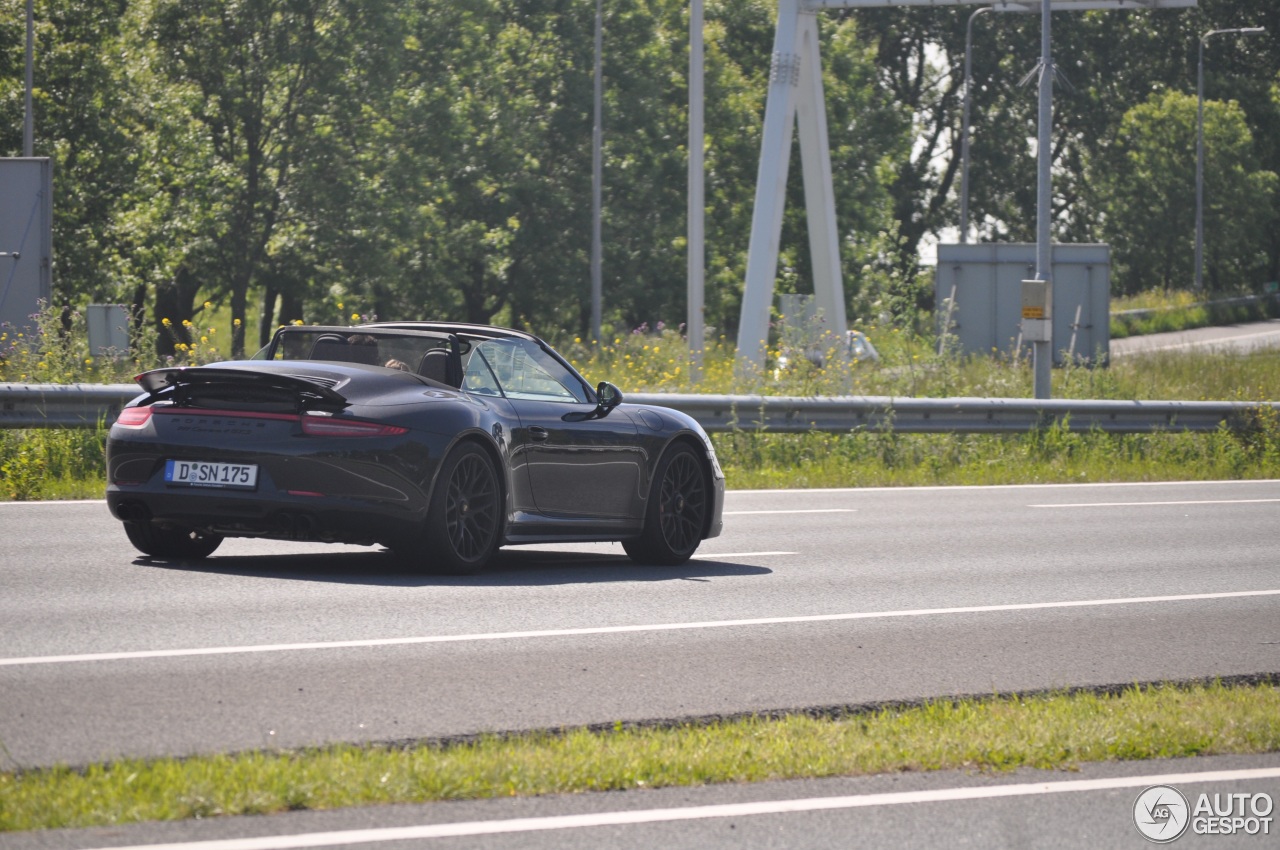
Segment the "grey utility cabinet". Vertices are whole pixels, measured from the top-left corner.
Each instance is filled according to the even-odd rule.
[[[940,332],[958,343],[964,354],[993,352],[1010,355],[1020,343],[1022,280],[1034,278],[1036,245],[1028,243],[939,244],[935,283],[935,306]],[[1055,364],[1060,365],[1071,359],[1105,363],[1109,355],[1110,252],[1107,244],[1064,244],[1053,246],[1052,279],[1052,346]],[[1022,345],[1024,355],[1030,350],[1030,343]]]
[[[46,305],[51,301],[52,217],[52,161],[48,158],[0,158],[0,326],[9,331],[33,331],[33,318],[42,302]]]

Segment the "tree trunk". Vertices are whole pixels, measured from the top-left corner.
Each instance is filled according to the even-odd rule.
[[[237,281],[231,297],[232,319],[232,342],[231,355],[232,359],[245,359],[245,318],[247,298],[248,282],[244,281]]]
[[[286,291],[281,295],[280,318],[280,323],[288,323],[298,320],[303,320],[303,302],[301,296],[296,293]]]
[[[185,323],[190,321],[194,314],[194,302],[199,289],[198,282],[185,266],[178,270],[171,281],[157,287],[155,309],[155,322],[158,333],[156,347],[160,356],[174,356],[177,352],[177,344],[190,345],[191,339]]]
[[[269,284],[266,288],[263,300],[259,328],[259,347],[265,346],[271,339],[273,332],[274,315],[278,294],[275,286]]]
[[[136,348],[139,340],[139,332],[146,320],[145,312],[147,288],[145,283],[141,283],[134,287],[130,309],[129,327],[130,335],[130,351],[136,356],[142,353]]]

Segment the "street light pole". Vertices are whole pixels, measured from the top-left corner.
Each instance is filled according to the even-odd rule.
[[[969,16],[966,27],[964,67],[964,89],[962,135],[961,194],[960,225],[960,240],[962,244],[968,242],[969,224],[969,175],[970,153],[970,122],[972,91],[972,37],[974,20],[981,14],[990,12],[992,8],[988,6],[977,9]]]
[[[690,356],[691,378],[695,384],[701,380],[705,339],[705,183],[704,150],[705,141],[704,118],[704,0],[691,0],[690,12],[689,107],[687,227],[688,231],[687,282],[687,317],[686,332]]]
[[[593,346],[599,346],[602,340],[602,114],[603,107],[602,60],[602,0],[596,0],[594,34],[594,75],[592,153],[592,216],[591,283],[591,330]]]
[[[1194,251],[1195,277],[1194,285],[1197,292],[1203,291],[1203,266],[1204,232],[1203,207],[1204,181],[1204,53],[1206,42],[1211,36],[1225,34],[1236,34],[1240,35],[1265,33],[1265,27],[1247,27],[1213,30],[1205,33],[1199,40],[1197,83],[1197,132],[1196,155],[1195,196],[1195,247]]]
[[[32,99],[33,77],[34,25],[33,0],[27,0],[26,7],[25,83],[24,98],[24,108],[23,155],[28,158],[33,157],[33,106]]]
[[[1049,399],[1051,394],[1052,342],[1052,183],[1051,177],[1052,155],[1052,91],[1055,72],[1051,49],[1051,0],[1041,0],[1041,55],[1039,71],[1037,158],[1037,226],[1035,276],[1034,281],[1043,284],[1045,304],[1040,318],[1029,317],[1024,307],[1022,324],[1023,338],[1032,342],[1033,360],[1033,394],[1036,399]]]

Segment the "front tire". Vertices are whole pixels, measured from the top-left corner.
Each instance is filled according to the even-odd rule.
[[[483,569],[498,548],[500,537],[501,488],[493,463],[485,451],[473,443],[464,443],[447,457],[440,471],[428,514],[425,534],[428,550],[420,556],[427,571],[448,575],[472,575]]]
[[[223,537],[184,529],[165,529],[149,523],[124,522],[123,526],[129,541],[143,554],[157,558],[189,560],[203,560],[214,552],[223,541]]]
[[[653,482],[642,535],[635,540],[622,541],[623,548],[631,559],[639,563],[673,566],[685,563],[694,554],[702,540],[710,503],[706,472],[696,452],[687,445],[682,443],[672,447],[660,461]]]

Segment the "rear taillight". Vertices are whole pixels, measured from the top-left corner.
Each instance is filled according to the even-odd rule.
[[[303,432],[308,435],[334,437],[373,437],[396,436],[407,433],[408,428],[358,420],[342,419],[321,416],[305,415],[301,419]]]
[[[125,428],[138,429],[144,427],[149,421],[153,412],[153,408],[149,406],[143,407],[135,407],[125,408],[120,412],[115,424]]]

